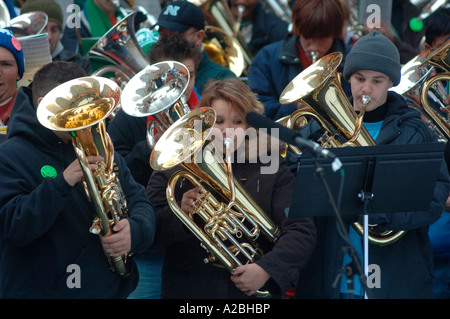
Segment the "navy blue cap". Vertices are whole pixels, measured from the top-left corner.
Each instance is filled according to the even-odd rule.
[[[173,32],[178,33],[182,33],[189,29],[189,28],[193,27],[199,30],[203,30],[205,26],[205,18],[204,14],[200,8],[194,4],[188,1],[174,1],[166,6],[162,11],[159,16],[157,24],[161,27],[163,27]]]

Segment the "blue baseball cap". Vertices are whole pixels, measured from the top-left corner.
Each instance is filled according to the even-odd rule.
[[[193,27],[199,30],[203,30],[205,27],[205,18],[204,14],[200,8],[194,4],[188,1],[174,1],[166,6],[162,11],[159,16],[157,24],[158,25],[176,33],[182,33],[189,29],[189,28]]]

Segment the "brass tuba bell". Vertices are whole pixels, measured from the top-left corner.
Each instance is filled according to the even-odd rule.
[[[297,75],[285,88],[280,97],[280,104],[289,104],[298,101],[302,102],[311,108],[293,112],[292,117],[297,118],[303,116],[310,117],[316,120],[325,130],[325,137],[318,141],[322,146],[330,148],[337,147],[373,146],[377,145],[362,123],[363,117],[365,111],[364,107],[357,115],[342,89],[336,70],[342,60],[342,53],[337,52],[326,55]],[[371,243],[375,245],[388,245],[398,240],[404,235],[405,231],[393,232],[395,231],[386,231],[381,233],[373,231],[376,225],[369,225],[369,231],[368,238]],[[363,234],[363,227],[358,223],[351,224],[357,232],[361,235]],[[363,105],[370,103],[363,101]]]
[[[375,143],[370,135],[362,124],[357,125],[360,117],[356,114],[342,89],[336,70],[342,60],[342,53],[337,52],[328,54],[317,61],[303,71],[292,80],[286,87],[281,94],[279,100],[281,104],[288,104],[300,101],[310,107],[310,109],[296,111],[295,116],[304,115],[309,116],[313,118],[326,129],[327,138],[319,142],[325,147],[360,146],[373,146]],[[339,137],[343,138],[343,143]]]
[[[214,109],[206,107],[193,110],[173,124],[162,136],[153,149],[150,160],[151,167],[156,171],[167,170],[179,165],[183,169],[171,175],[166,192],[168,203],[172,210],[190,231],[200,240],[202,245],[210,255],[205,261],[219,264],[232,273],[237,266],[253,262],[261,258],[264,253],[261,248],[263,240],[272,245],[276,242],[281,233],[280,229],[264,212],[234,177],[231,170],[231,160],[225,163],[209,138],[216,120],[216,115]],[[201,218],[194,220],[193,216],[183,211],[179,206],[174,195],[175,185],[180,178],[186,178],[195,186],[202,186],[202,193],[194,204],[196,215]],[[259,297],[266,297],[271,296],[269,292],[262,290],[255,293]]]
[[[446,40],[439,48],[426,50],[421,53],[407,63],[402,69],[401,83],[390,90],[402,95],[408,100],[410,105],[418,109],[428,120],[428,125],[433,132],[437,135],[440,140],[447,141],[450,139],[450,125],[447,119],[443,118],[429,103],[429,97],[433,98],[438,105],[442,105],[441,101],[446,98],[448,94],[441,82],[443,80],[450,80],[450,40]],[[442,69],[447,73],[438,74],[434,74],[437,67]]]
[[[23,36],[34,35],[42,33],[45,29],[47,25],[48,21],[48,17],[46,13],[39,11],[34,11],[36,12],[31,12],[20,15],[10,20],[10,26],[14,32],[21,33],[17,36]]]
[[[149,121],[147,127],[147,142],[152,150],[157,141],[158,134],[161,134],[175,122],[190,111],[190,109],[185,100],[184,93],[189,83],[190,75],[188,68],[182,63],[175,61],[163,61],[148,66],[133,77],[128,83],[123,90],[121,101],[123,111],[129,115],[136,117],[153,116],[154,120]]]
[[[109,65],[99,68],[90,75],[95,76],[102,76],[106,73],[111,72],[120,72],[127,81],[147,66],[149,65],[148,59],[140,46],[136,37],[134,26],[134,22],[137,12],[132,12],[115,25],[92,46],[87,55],[90,59],[106,61]]]
[[[111,140],[106,130],[105,120],[119,103],[120,97],[120,89],[114,81],[100,77],[83,77],[63,83],[46,94],[39,104],[37,111],[37,118],[42,125],[51,130],[72,133],[72,142],[83,172],[85,190],[89,200],[93,202],[97,214],[89,231],[106,237],[112,234],[114,225],[120,220],[128,217],[126,200],[118,179],[113,169],[114,159],[114,148]],[[122,277],[128,277],[134,264],[131,253],[120,256],[110,256],[105,250],[105,254],[112,269]],[[97,164],[95,171],[91,171],[87,157],[101,155],[105,160]]]
[[[228,68],[232,71],[239,77],[249,68],[253,58],[252,54],[247,45],[240,34],[234,34],[234,28],[236,23],[226,0],[187,0],[200,8],[204,14],[206,19],[204,46],[207,53],[211,60]]]

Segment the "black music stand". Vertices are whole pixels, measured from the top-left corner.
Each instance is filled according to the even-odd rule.
[[[331,167],[332,159],[321,159],[305,150],[298,159],[297,179],[293,198],[288,213],[288,218],[336,215],[343,226],[339,214],[364,215],[364,249],[366,270],[368,263],[368,234],[367,227],[369,213],[389,213],[427,210],[430,206],[443,158],[445,143],[434,143],[430,144],[386,145],[359,147],[335,148],[329,150],[343,163],[340,171],[334,172]],[[323,183],[317,183],[320,176]],[[352,259],[358,259],[355,253]],[[323,198],[328,194],[329,200]]]

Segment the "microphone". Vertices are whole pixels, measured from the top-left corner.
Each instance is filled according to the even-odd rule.
[[[249,112],[246,116],[246,122],[250,125],[258,129],[267,129],[268,134],[272,135],[276,135],[276,131],[272,133],[274,129],[278,130],[279,139],[289,144],[297,146],[301,148],[306,148],[314,154],[327,158],[337,160],[332,164],[333,168],[333,171],[337,171],[342,165],[335,155],[328,150],[321,147],[318,143],[311,140],[306,139],[302,137],[294,130],[288,128],[266,117],[255,112]]]

